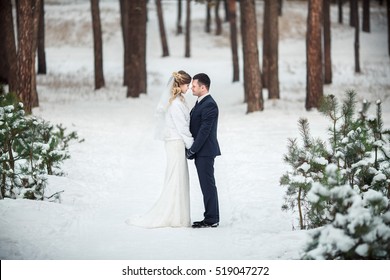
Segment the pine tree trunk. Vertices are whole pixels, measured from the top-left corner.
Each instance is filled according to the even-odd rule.
[[[95,90],[99,89],[105,86],[105,83],[103,69],[103,50],[102,39],[101,22],[100,17],[99,0],[91,0],[91,8],[92,18],[94,50],[94,64]]]
[[[283,0],[278,0],[278,15],[281,16],[282,16],[283,12]]]
[[[37,89],[37,84],[36,79],[37,77],[36,72],[36,68],[35,66],[38,41],[38,37],[39,23],[41,7],[41,1],[43,0],[32,0],[31,2],[33,14],[33,21],[32,26],[33,32],[32,53],[31,81],[32,85],[31,86],[31,103],[33,108],[39,106],[39,101]]]
[[[338,21],[341,25],[343,22],[343,4],[344,0],[338,0]]]
[[[269,67],[270,45],[270,8],[269,10],[271,0],[265,0],[264,3],[264,7],[263,28],[263,47],[262,68],[262,84],[263,88],[268,88],[269,74]]]
[[[243,63],[243,69],[244,89],[244,103],[247,103],[249,98],[248,99],[248,95],[249,91],[246,90],[246,83],[245,85],[246,77],[250,77],[249,68],[249,67],[245,66],[249,63],[247,61],[248,57],[245,53],[244,44],[247,40],[247,33],[244,27],[246,23],[244,22],[245,16],[243,16],[242,11],[243,13],[242,6],[243,5],[240,1],[240,27],[242,43]]]
[[[166,35],[164,22],[163,13],[161,2],[161,0],[155,0],[156,5],[157,9],[157,13],[159,26],[160,36],[163,52],[162,57],[164,57],[169,56],[169,52],[167,40]]]
[[[332,72],[331,51],[331,29],[330,8],[330,0],[324,0],[323,4],[324,6],[323,10],[323,14],[324,46],[324,83],[327,84],[331,84],[332,82]]]
[[[3,173],[1,177],[0,192],[0,200],[4,199],[6,191],[5,187],[6,177],[5,173]],[[3,167],[5,171],[6,166],[4,161],[3,163]]]
[[[322,59],[321,22],[322,18],[321,13],[323,5],[322,4],[322,0],[309,0],[309,9],[307,27],[307,38],[306,42],[307,46],[307,78],[306,101],[305,107],[308,111],[313,108],[319,108],[320,102],[323,96],[323,80]]]
[[[6,46],[8,39],[7,37],[9,30],[8,31],[9,26],[9,22],[7,22],[7,18],[8,18],[7,14],[11,13],[11,17],[12,15],[12,5],[10,9],[10,7],[7,5],[11,5],[11,1],[5,0],[0,0],[0,30],[4,31],[4,35],[0,37],[0,83],[4,84],[8,84],[9,80],[10,65],[9,64],[7,50],[7,46]]]
[[[355,17],[355,39],[354,43],[355,63],[355,71],[356,73],[360,73],[361,72],[360,67],[360,55],[359,51],[360,45],[360,41],[359,36],[360,38],[359,25],[359,14],[358,12],[359,8],[358,4],[358,0],[353,0],[353,10],[352,8],[354,19]]]
[[[301,202],[301,194],[302,190],[303,189],[299,188],[298,198],[297,200],[299,216],[300,225],[300,229],[302,230],[304,229],[304,225],[302,209]]]
[[[17,94],[20,99],[23,103],[25,112],[30,115],[32,111],[32,101],[31,97],[32,91],[32,73],[33,61],[32,57],[33,49],[33,14],[31,2],[30,0],[19,0],[19,32],[18,30],[19,37],[17,58],[18,62],[18,81],[19,85]]]
[[[123,69],[124,71],[125,70],[126,60],[126,53],[127,55],[126,46],[126,37],[125,39],[126,33],[126,25],[127,27],[126,21],[127,19],[126,14],[127,16],[125,5],[126,1],[124,0],[119,0],[120,17],[120,21],[122,33],[123,45],[123,50],[124,58],[123,56],[124,65]],[[123,70],[123,86],[127,85],[125,83],[126,74]]]
[[[278,1],[270,1],[269,6],[269,49],[268,74],[268,90],[270,99],[280,99],[279,85],[278,62],[278,45],[279,41],[278,22]]]
[[[191,0],[187,0],[186,3],[186,24],[185,43],[185,57],[190,57],[190,39],[191,21]]]
[[[17,54],[15,42],[15,34],[13,25],[13,21],[12,6],[11,0],[0,0],[0,30],[4,31],[3,36],[0,36],[0,82],[7,83],[9,86],[9,92],[17,92]]]
[[[125,5],[127,13],[126,32],[126,44],[127,48],[126,57],[126,73],[127,93],[127,97],[139,97],[140,91],[139,84],[140,86],[139,80],[141,68],[139,64],[138,53],[138,43],[139,37],[137,33],[137,24],[140,24],[140,14],[140,8],[138,5],[139,0],[134,0],[132,1],[124,1],[127,2]]]
[[[205,31],[206,33],[210,33],[211,27],[210,29],[211,21],[211,4],[210,0],[206,0],[206,16],[205,27]]]
[[[388,0],[386,1],[387,7],[387,17],[388,29],[387,27],[388,33],[388,53],[390,57],[390,0]]]
[[[362,30],[369,33],[370,31],[370,0],[363,0],[363,19]]]
[[[216,4],[215,5],[215,16],[216,30],[215,35],[217,35],[217,36],[222,34],[222,22],[219,14],[220,0],[217,0]]]
[[[140,4],[141,10],[140,24],[138,25],[139,47],[139,58],[138,56],[141,71],[140,72],[140,79],[139,77],[140,86],[139,84],[140,89],[140,93],[142,93],[146,94],[147,92],[147,77],[146,58],[146,54],[147,32],[147,1],[143,1],[141,0]]]
[[[121,23],[123,42],[123,46],[124,50],[123,55],[124,53],[123,62],[123,86],[127,86],[128,84],[127,78],[129,76],[127,72],[129,67],[129,59],[128,48],[127,43],[128,45],[128,38],[127,40],[128,34],[128,19],[129,13],[128,9],[129,9],[128,1],[124,0],[120,0],[120,5]]]
[[[176,33],[177,35],[182,34],[183,30],[182,32],[182,23],[181,25],[182,17],[182,0],[178,0],[177,5],[178,3],[177,10],[177,24],[176,22],[177,29]]]
[[[44,0],[41,0],[40,10],[39,13],[40,13],[38,31],[38,74],[46,74],[47,72],[46,65],[45,44],[45,30],[44,9]]]
[[[127,77],[127,97],[139,97],[140,93],[146,92],[146,20],[146,2],[142,0],[134,0],[127,3],[128,7],[127,42],[126,42],[128,50],[127,53],[128,57],[127,59],[128,63],[126,71]]]
[[[140,93],[139,85],[140,85],[138,80],[140,71],[140,67],[138,57],[138,43],[139,38],[137,35],[137,26],[135,26],[141,22],[136,20],[140,17],[139,13],[138,0],[133,1],[129,1],[124,5],[127,5],[127,20],[128,18],[127,27],[126,43],[127,47],[127,58],[126,71],[127,97],[131,97],[135,98],[139,97]]]
[[[230,21],[229,14],[230,12],[229,11],[228,2],[231,0],[223,0],[225,14],[225,18],[224,20],[225,22],[229,22]]]
[[[20,24],[20,0],[15,0],[16,18],[16,32],[17,36],[16,40],[18,43],[20,39],[19,37],[20,33],[19,35],[20,26],[19,28]]]
[[[239,81],[239,63],[238,52],[237,31],[237,22],[236,9],[236,0],[227,0],[228,2],[228,8],[230,31],[230,37],[232,54],[233,68],[233,82]]]
[[[355,27],[356,25],[356,15],[355,15],[353,10],[354,8],[354,1],[356,0],[352,0],[348,1],[350,2],[350,25],[351,27]]]
[[[263,110],[263,100],[262,91],[261,74],[259,62],[259,57],[257,41],[256,15],[255,6],[255,0],[248,0],[240,2],[241,19],[242,19],[241,24],[242,35],[243,43],[244,69],[244,89],[247,94],[248,99],[247,102],[247,113]]]

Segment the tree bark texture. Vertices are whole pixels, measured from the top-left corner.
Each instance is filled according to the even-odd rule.
[[[283,15],[283,0],[278,0],[278,15],[281,16]]]
[[[230,38],[232,54],[233,70],[233,82],[239,81],[239,63],[238,52],[237,31],[237,19],[236,12],[237,14],[236,4],[236,0],[227,0],[228,2],[228,7],[230,31]]]
[[[220,4],[220,0],[217,0],[215,4],[215,22],[216,26],[215,35],[217,35],[217,36],[222,34],[222,21],[219,12]]]
[[[139,81],[140,93],[142,93],[146,94],[147,92],[147,76],[146,59],[146,55],[147,33],[147,1],[143,1],[141,0],[140,4],[141,10],[140,24],[138,26],[138,33],[140,38],[139,45],[140,54],[139,58],[140,62],[141,70]]]
[[[327,84],[331,84],[332,82],[332,70],[331,49],[331,28],[330,7],[330,0],[323,0],[323,18],[324,50],[324,83]]]
[[[4,84],[8,84],[9,80],[9,67],[10,67],[8,59],[7,47],[6,46],[8,38],[7,39],[7,34],[9,31],[9,24],[7,21],[7,14],[11,13],[11,17],[12,15],[12,6],[9,9],[8,5],[12,5],[11,2],[12,1],[4,0],[0,0],[0,30],[2,30],[2,36],[0,36],[0,83]]]
[[[270,13],[269,22],[269,49],[268,72],[268,90],[270,99],[280,99],[279,84],[278,57],[278,45],[279,41],[278,22],[278,1],[266,0],[270,1],[269,6],[269,15]]]
[[[261,74],[259,62],[259,57],[257,41],[256,15],[255,6],[255,0],[240,1],[241,21],[242,26],[241,26],[243,42],[244,69],[244,89],[247,95],[247,113],[263,110],[263,102],[262,89]]]
[[[370,32],[370,0],[363,0],[363,17],[362,30],[365,32]]]
[[[211,29],[210,24],[211,26],[211,0],[207,0],[206,3],[206,16],[205,27],[205,31],[206,33],[210,33]]]
[[[262,67],[262,84],[263,88],[268,88],[269,72],[269,67],[270,45],[270,8],[269,10],[271,0],[264,0],[263,24],[263,46]]]
[[[140,9],[138,5],[138,0],[134,1],[128,1],[127,6],[128,4],[127,16],[128,20],[127,27],[126,43],[127,47],[127,58],[126,71],[127,97],[139,97],[140,93],[139,83],[138,78],[139,78],[141,69],[138,57],[139,53],[138,47],[138,43],[137,28],[136,29],[137,22],[137,18],[140,19]]]
[[[135,0],[126,2],[127,8],[127,33],[126,37],[127,51],[127,61],[126,68],[127,97],[139,97],[140,93],[146,93],[146,2],[142,0]]]
[[[355,0],[349,0],[350,4],[350,25],[351,27],[355,27],[356,25],[356,16],[353,11],[354,3]]]
[[[41,7],[41,1],[43,0],[33,0],[31,1],[33,16],[33,20],[32,27],[33,31],[32,52],[31,80],[32,85],[31,86],[31,101],[32,107],[38,107],[39,105],[39,101],[37,89],[36,76],[37,78],[36,71],[35,63],[36,61],[36,57],[38,42],[38,35],[39,23]]]
[[[45,45],[45,35],[44,4],[44,0],[41,0],[40,7],[39,15],[38,36],[38,74],[46,74],[47,72],[46,64]]]
[[[360,73],[361,72],[360,67],[360,50],[359,52],[360,46],[360,39],[359,20],[359,15],[358,10],[359,12],[359,7],[358,0],[352,0],[353,2],[352,13],[353,11],[353,16],[355,19],[355,36],[354,45],[355,65],[355,71],[356,73]]]
[[[0,36],[0,82],[8,84],[10,92],[17,92],[17,88],[18,84],[17,79],[17,54],[15,40],[15,34],[13,25],[13,21],[12,6],[11,0],[0,0],[0,29],[4,32],[2,36]]]
[[[322,17],[321,13],[323,5],[321,0],[309,0],[309,6],[307,26],[307,37],[306,41],[307,47],[307,81],[306,98],[306,102],[305,106],[307,110],[314,108],[319,108],[320,102],[323,96],[323,83],[322,54],[321,27]]]
[[[343,22],[343,4],[344,0],[337,0],[338,6],[338,21],[341,25]]]
[[[32,73],[33,61],[32,57],[33,49],[33,15],[32,4],[30,0],[19,0],[19,29],[18,31],[19,37],[17,58],[18,62],[18,81],[19,85],[17,94],[20,99],[23,103],[25,112],[30,115],[32,111]]]
[[[182,32],[182,26],[181,22],[182,20],[182,0],[178,0],[177,3],[178,4],[177,7],[177,19],[176,28],[177,26],[176,31],[177,29],[176,33],[177,35],[182,34],[183,30]]]
[[[388,33],[388,53],[390,57],[390,0],[388,0],[386,1],[387,7],[387,17],[388,29],[387,27]]]
[[[103,50],[102,35],[100,15],[99,0],[91,0],[92,25],[93,31],[93,35],[94,41],[93,39],[94,51],[94,68],[95,86],[95,90],[99,89],[105,86],[105,82],[103,68]]]
[[[247,103],[248,101],[248,95],[249,91],[246,90],[245,79],[250,76],[249,71],[249,67],[245,67],[247,66],[245,65],[249,63],[245,61],[249,58],[245,55],[244,42],[247,41],[247,34],[245,29],[244,28],[247,23],[244,22],[245,18],[245,16],[242,16],[243,10],[242,4],[240,1],[240,27],[242,43],[243,63],[243,69],[244,89],[244,103]]]
[[[161,0],[155,0],[157,11],[158,20],[159,26],[160,36],[162,47],[163,52],[162,57],[170,56],[169,55],[169,51],[166,34],[165,29],[164,19],[163,15],[163,11],[162,7]]]
[[[128,13],[129,15],[128,9],[129,9],[128,5],[129,1],[123,0],[119,1],[120,5],[121,23],[122,30],[123,44],[124,50],[123,55],[124,53],[123,62],[124,60],[123,69],[123,86],[127,86],[127,79],[129,75],[127,74],[129,62],[128,48],[127,43],[128,45],[128,38],[127,40],[128,34]]]
[[[229,20],[229,9],[228,4],[229,0],[223,0],[224,9],[225,13],[225,17],[224,21],[227,22],[229,22],[230,18]]]
[[[186,3],[186,24],[185,29],[186,27],[185,38],[185,57],[189,57],[191,56],[190,47],[190,39],[191,21],[191,0],[187,0]]]

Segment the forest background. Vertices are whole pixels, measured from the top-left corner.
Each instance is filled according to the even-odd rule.
[[[63,190],[60,203],[4,199],[1,203],[1,259],[294,259],[299,258],[306,236],[306,231],[297,231],[296,216],[280,211],[284,191],[279,185],[279,178],[286,168],[282,160],[288,137],[298,137],[297,120],[304,115],[311,122],[313,134],[326,138],[328,122],[315,110],[307,110],[306,102],[308,94],[306,45],[308,1],[284,1],[283,15],[279,17],[279,82],[280,98],[269,98],[257,71],[256,90],[246,89],[245,70],[239,73],[240,82],[232,82],[234,75],[228,23],[223,24],[223,33],[217,37],[213,34],[216,29],[212,24],[211,33],[204,32],[206,24],[206,5],[192,2],[192,50],[190,58],[185,57],[185,35],[177,35],[176,16],[177,8],[177,1],[162,1],[171,55],[163,58],[157,14],[158,6],[150,0],[148,10],[146,50],[145,59],[147,83],[146,95],[139,91],[137,98],[129,98],[129,87],[124,87],[124,50],[120,16],[120,4],[116,1],[101,1],[101,12],[104,58],[105,86],[96,91],[91,12],[89,1],[47,1],[45,6],[47,75],[38,75],[36,85],[40,105],[32,110],[33,114],[77,130],[86,141],[71,147],[72,158],[64,164],[64,170],[69,174],[64,177],[50,176],[46,196]],[[126,226],[124,222],[128,216],[146,211],[159,194],[164,167],[164,153],[162,144],[153,140],[153,111],[161,91],[172,72],[182,68],[192,74],[199,72],[209,72],[213,80],[212,92],[221,108],[219,137],[224,152],[216,168],[218,184],[221,189],[221,201],[224,220],[215,232],[194,232],[189,229],[165,229],[149,231]],[[333,76],[332,83],[322,87],[325,93],[331,93],[342,99],[345,89],[352,88],[357,91],[359,101],[382,99],[385,125],[389,120],[389,63],[386,8],[377,1],[371,1],[371,32],[360,34],[361,73],[356,73],[354,46],[357,31],[349,25],[348,4],[344,4],[343,24],[337,22],[338,8],[335,4],[331,6],[332,32]],[[191,167],[191,190],[193,220],[201,215],[201,202],[195,170]],[[262,55],[262,26],[264,1],[256,1],[256,33],[256,43]],[[245,92],[252,95],[256,114],[247,114],[253,107],[245,103]],[[258,62],[258,70],[262,69],[262,58],[248,62]],[[193,105],[194,98],[187,94],[188,104]],[[242,69],[246,69],[243,58],[238,62]],[[130,81],[138,81],[132,73]]]

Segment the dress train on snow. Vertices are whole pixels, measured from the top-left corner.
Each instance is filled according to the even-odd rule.
[[[189,184],[189,179],[188,164],[185,155],[185,148],[183,140],[169,140],[164,142],[167,156],[167,165],[163,189],[159,198],[151,209],[146,214],[127,220],[127,224],[148,228],[171,227],[190,227],[190,207]]]

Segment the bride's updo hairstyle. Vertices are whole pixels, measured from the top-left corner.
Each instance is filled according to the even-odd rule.
[[[180,97],[182,101],[184,101],[184,97],[181,95],[181,91],[180,87],[181,85],[190,84],[192,78],[191,77],[189,74],[182,70],[181,70],[177,72],[173,72],[172,75],[174,79],[171,91],[171,98],[169,99],[169,103],[170,103],[178,96]]]

